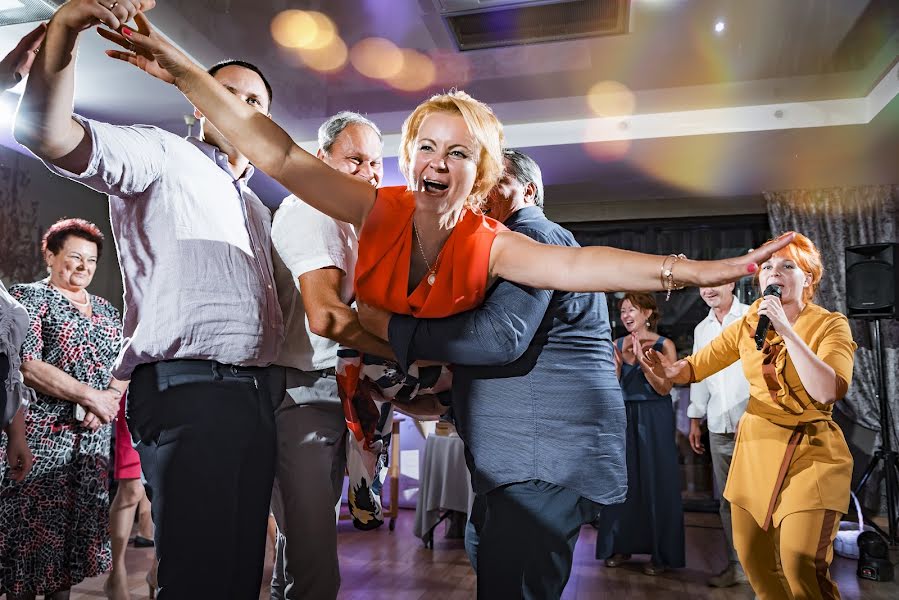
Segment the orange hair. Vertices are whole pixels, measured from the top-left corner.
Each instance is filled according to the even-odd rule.
[[[773,255],[793,261],[800,269],[811,277],[810,285],[803,290],[803,302],[810,302],[815,296],[823,274],[823,266],[820,252],[812,241],[807,237],[797,232],[791,243]],[[757,283],[760,270],[756,277]]]
[[[417,136],[422,123],[427,116],[436,112],[443,112],[458,115],[464,119],[469,131],[479,144],[479,154],[475,182],[466,203],[470,208],[479,209],[489,193],[502,175],[504,166],[502,149],[504,140],[502,125],[489,106],[473,98],[463,91],[453,90],[447,93],[435,95],[418,106],[405,121],[402,127],[399,157],[399,168],[408,181],[412,181],[411,163]]]

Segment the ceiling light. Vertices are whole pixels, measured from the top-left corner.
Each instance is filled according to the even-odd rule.
[[[725,22],[721,20],[720,20],[715,23],[714,27],[714,31],[719,34],[723,33],[725,29]]]

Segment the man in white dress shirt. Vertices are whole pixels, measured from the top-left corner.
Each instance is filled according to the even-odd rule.
[[[737,361],[725,369],[700,382],[691,385],[690,402],[687,413],[691,420],[690,443],[694,452],[701,454],[706,450],[701,442],[701,423],[704,418],[708,425],[713,472],[720,499],[720,514],[727,544],[728,565],[722,572],[707,581],[711,587],[729,587],[747,581],[733,545],[730,503],[722,497],[734,451],[736,427],[746,408],[749,397],[749,385],[742,370],[741,362]],[[748,311],[748,306],[740,302],[733,294],[735,283],[700,289],[700,296],[710,308],[708,316],[695,327],[694,334],[694,354],[718,336],[727,326],[741,318]]]
[[[335,505],[340,499],[346,463],[345,452],[346,423],[338,394],[335,370],[338,344],[380,356],[392,357],[391,347],[362,328],[352,308],[354,271],[357,258],[357,233],[351,225],[332,219],[293,196],[286,197],[275,214],[272,226],[275,277],[287,335],[276,364],[286,368],[286,393],[275,413],[278,443],[275,485],[272,497],[272,508],[279,530],[271,590],[271,600],[315,599],[323,600],[336,598],[340,582],[337,550]],[[381,134],[376,125],[358,113],[344,111],[331,117],[318,129],[319,158],[334,169],[362,179],[377,187],[383,175]]]

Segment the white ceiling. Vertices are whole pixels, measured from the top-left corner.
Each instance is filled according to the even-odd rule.
[[[509,144],[526,148],[543,167],[548,184],[558,191],[547,202],[589,202],[591,198],[628,200],[757,194],[764,189],[899,182],[899,22],[888,0],[632,0],[630,34],[458,53],[432,0],[160,0],[149,16],[158,27],[198,61],[207,65],[229,56],[257,63],[269,76],[275,90],[274,118],[301,142],[313,140],[319,122],[340,109],[367,112],[387,134],[385,154],[394,157],[400,124],[413,106],[432,92],[456,86],[491,104],[506,125]],[[274,15],[287,8],[318,9],[332,17],[348,46],[375,34],[436,57],[439,79],[429,90],[404,94],[359,74],[349,65],[334,75],[321,75],[299,66],[295,58],[272,41],[269,26]],[[79,112],[111,121],[153,123],[181,133],[190,106],[175,90],[102,55],[109,43],[86,31],[80,50],[76,107]],[[597,81],[617,81],[634,95],[632,114],[601,118],[592,113],[585,95]],[[0,28],[0,49],[10,48],[29,25]],[[388,183],[400,182],[393,162],[388,162]],[[719,18],[726,23],[725,33],[716,36],[712,27]]]

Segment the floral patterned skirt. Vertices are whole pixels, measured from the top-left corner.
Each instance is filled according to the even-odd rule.
[[[72,587],[87,578],[102,574],[110,568],[108,468],[109,464],[111,425],[104,425],[96,433],[77,426],[73,420],[74,404],[40,395],[26,413],[27,441],[35,457],[34,467],[23,482],[15,482],[8,478],[5,435],[0,442],[0,594],[47,594]]]

